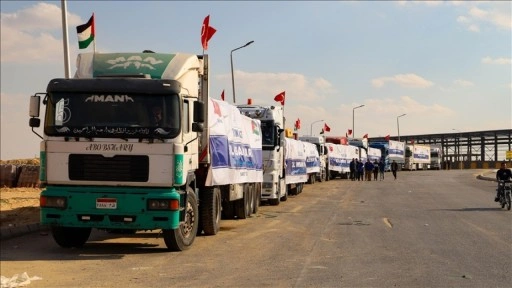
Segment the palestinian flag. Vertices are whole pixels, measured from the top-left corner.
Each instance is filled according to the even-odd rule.
[[[87,23],[85,24],[80,25],[76,27],[78,36],[79,45],[79,49],[84,49],[88,47],[90,43],[94,40],[95,36],[94,17],[94,12],[93,14]]]

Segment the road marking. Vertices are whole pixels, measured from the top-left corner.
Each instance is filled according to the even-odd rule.
[[[384,223],[390,228],[393,228],[393,225],[388,218],[383,218]]]

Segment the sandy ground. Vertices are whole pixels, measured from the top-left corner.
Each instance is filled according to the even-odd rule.
[[[42,189],[36,188],[0,188],[0,228],[22,226],[22,225],[39,223],[40,221],[39,195]]]

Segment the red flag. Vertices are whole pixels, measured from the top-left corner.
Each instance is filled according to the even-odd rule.
[[[285,91],[284,91],[280,93],[274,97],[274,100],[281,103],[281,105],[285,106]]]
[[[201,42],[204,50],[207,50],[208,48],[208,42],[217,30],[210,26],[209,25],[209,21],[210,15],[209,15],[204,18],[204,19],[201,31]]]
[[[224,89],[221,94],[221,100],[225,101],[224,100],[225,98],[224,93]]]
[[[324,125],[324,129],[326,132],[330,132],[331,129],[330,128],[325,122]]]
[[[348,129],[348,135],[352,135],[352,129]]]
[[[388,136],[385,136],[385,140],[388,141],[390,140],[390,135],[386,135]]]
[[[295,126],[296,130],[300,129],[301,125],[299,117],[295,122]]]
[[[364,138],[368,138],[368,134],[366,134],[362,137]]]

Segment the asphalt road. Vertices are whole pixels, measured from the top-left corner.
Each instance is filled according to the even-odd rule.
[[[219,235],[198,237],[190,250],[182,252],[166,252],[163,240],[157,233],[139,233],[135,235],[116,235],[98,231],[94,232],[89,242],[82,249],[64,249],[57,246],[50,235],[34,233],[1,242],[0,267],[1,275],[8,277],[25,272],[31,277],[38,276],[41,280],[32,281],[28,287],[479,287],[512,287],[512,211],[505,210],[493,201],[496,186],[494,182],[477,180],[475,170],[451,170],[447,171],[400,171],[396,182],[388,172],[384,181],[361,182],[338,179],[306,186],[302,194],[292,197],[278,206],[261,206],[259,215],[245,220],[223,220]]]

